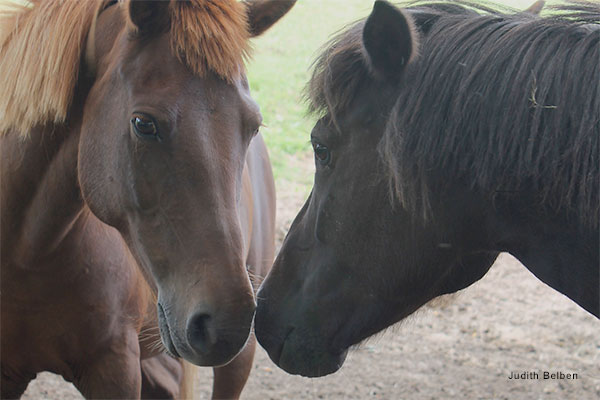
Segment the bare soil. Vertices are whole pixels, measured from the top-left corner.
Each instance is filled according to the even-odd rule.
[[[312,379],[289,375],[276,367],[261,348],[257,352],[254,368],[243,394],[244,399],[440,399],[451,398],[538,399],[600,399],[600,321],[565,297],[542,283],[510,255],[503,254],[483,279],[458,294],[434,301],[405,321],[352,351],[341,370],[330,376]],[[29,386],[23,399],[82,399],[78,392],[56,375],[42,373]],[[290,184],[278,188],[279,197],[278,240],[282,239],[291,221],[303,203],[304,192]],[[200,371],[195,394],[202,399],[209,398],[213,372],[206,367]],[[577,374],[577,379],[544,379],[543,371]],[[537,372],[540,379],[522,380],[509,380],[509,374],[525,372]]]

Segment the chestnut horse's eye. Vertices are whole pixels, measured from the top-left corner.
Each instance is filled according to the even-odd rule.
[[[315,142],[312,143],[313,147],[315,156],[318,161],[323,165],[327,165],[330,163],[331,159],[331,154],[329,148],[319,143]]]
[[[131,124],[135,134],[139,137],[143,139],[161,139],[158,135],[158,129],[154,119],[145,115],[139,114],[135,114],[131,120]]]

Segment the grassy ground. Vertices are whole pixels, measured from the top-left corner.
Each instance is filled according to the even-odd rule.
[[[253,96],[260,106],[263,114],[265,126],[262,130],[268,145],[278,186],[287,181],[300,184],[307,193],[312,183],[312,171],[307,171],[312,154],[308,136],[315,122],[313,116],[307,116],[305,104],[302,99],[302,91],[309,78],[310,66],[320,49],[333,34],[348,24],[367,16],[372,8],[373,0],[299,0],[292,10],[281,21],[265,34],[253,41],[255,51],[253,59],[250,63],[248,73]],[[505,0],[498,3],[524,9],[536,0]]]

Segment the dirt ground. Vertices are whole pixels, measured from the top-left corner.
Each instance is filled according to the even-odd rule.
[[[448,398],[541,399],[600,399],[600,321],[557,292],[544,285],[510,255],[503,254],[483,279],[460,293],[434,302],[404,322],[351,352],[341,370],[327,377],[312,379],[288,375],[274,365],[262,349],[258,350],[252,374],[243,394],[243,399],[444,399]],[[29,387],[23,399],[80,399],[78,392],[61,378],[44,372]],[[291,220],[304,201],[304,192],[291,186],[279,189],[278,240],[282,238]],[[210,397],[212,371],[207,368],[200,371],[195,394],[203,400]],[[543,371],[578,374],[577,380],[543,379]],[[512,371],[519,373],[526,371],[537,372],[541,379],[529,380],[508,380]]]

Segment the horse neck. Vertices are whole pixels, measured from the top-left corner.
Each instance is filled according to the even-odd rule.
[[[556,216],[548,217],[517,215],[510,213],[506,213],[495,216],[490,230],[495,250],[508,252],[517,258],[537,277],[546,284],[570,298],[591,313],[598,317],[599,313],[598,291],[600,286],[599,275],[598,231],[584,231],[566,218],[562,219]]]
[[[11,134],[3,138],[1,151],[2,163],[2,242],[3,258],[24,266],[29,265],[58,247],[84,208],[77,179],[77,161],[79,134],[80,104],[84,104],[81,98],[76,100],[71,115],[77,115],[62,125],[51,125],[36,127],[29,132],[27,140]]]

